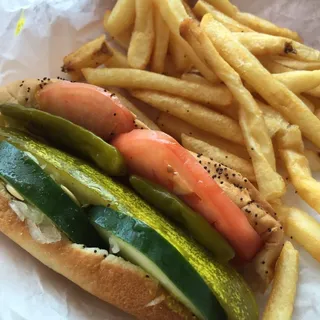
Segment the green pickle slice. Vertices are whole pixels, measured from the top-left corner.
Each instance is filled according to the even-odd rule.
[[[81,202],[105,206],[109,205],[112,209],[139,220],[154,230],[171,244],[184,257],[203,279],[214,294],[227,315],[228,319],[247,320],[255,320],[259,318],[258,307],[254,296],[248,285],[240,275],[231,267],[214,259],[191,238],[186,235],[181,229],[175,226],[136,195],[128,188],[101,173],[82,161],[63,152],[50,147],[18,131],[7,129],[0,129],[0,137],[36,156],[38,160],[47,164],[47,170],[52,172],[66,187],[72,191]]]
[[[67,120],[33,108],[29,108],[16,104],[1,104],[0,111],[4,116],[14,119],[23,125],[27,130],[48,140],[54,145],[67,148],[80,157],[92,161],[99,168],[109,175],[114,176],[121,176],[126,174],[126,168],[124,160],[120,152],[115,148],[91,132]]]

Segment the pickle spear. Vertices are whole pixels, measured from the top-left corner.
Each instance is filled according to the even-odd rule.
[[[126,174],[125,163],[121,154],[117,149],[89,131],[67,120],[33,108],[27,108],[17,104],[2,104],[0,107],[0,112],[5,116],[15,120],[29,131],[46,139],[54,145],[61,146],[70,150],[80,157],[91,161],[107,174],[113,176],[121,176]]]
[[[128,188],[101,173],[82,161],[65,153],[41,143],[27,135],[11,129],[4,128],[0,130],[0,137],[19,147],[31,153],[41,162],[47,165],[47,171],[54,175],[55,179],[60,179],[60,183],[64,185],[74,193],[81,203],[109,206],[113,209],[141,221],[157,232],[178,250],[199,274],[216,297],[230,320],[255,320],[259,318],[258,308],[253,294],[244,279],[232,268],[226,264],[220,263],[213,258],[193,240],[189,237],[179,228],[175,226],[136,195]]]

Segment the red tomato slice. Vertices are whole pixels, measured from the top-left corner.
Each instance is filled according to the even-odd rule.
[[[205,217],[209,223],[217,229],[229,242],[233,247],[240,258],[248,261],[252,259],[261,247],[262,242],[259,236],[249,223],[245,215],[230,199],[190,153],[175,140],[163,132],[147,130],[134,130],[129,133],[122,134],[115,138],[112,143],[123,155],[131,172],[148,179],[161,185],[177,195],[196,211]]]
[[[51,83],[47,85],[37,93],[37,100],[39,104],[40,110],[59,116],[68,120],[91,131],[106,141],[112,136],[122,133],[128,132],[134,129],[134,115],[128,109],[123,106],[118,98],[113,94],[103,89],[90,84],[80,83],[74,83],[67,81],[58,81],[60,82]]]

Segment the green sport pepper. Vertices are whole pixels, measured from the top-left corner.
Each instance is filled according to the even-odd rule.
[[[194,238],[196,240],[213,254],[215,258],[221,261],[226,262],[232,259],[235,254],[233,249],[223,237],[199,214],[195,212],[185,204],[178,198],[160,186],[147,180],[137,176],[130,176],[130,182],[135,191],[139,194],[149,203],[176,222],[185,227]]]
[[[47,139],[51,142],[56,145],[65,147],[84,159],[90,160],[108,175],[115,176],[120,176],[125,175],[126,171],[125,161],[119,151],[91,132],[67,120],[33,108],[27,108],[17,104],[2,104],[0,107],[0,112],[5,116],[15,120],[24,127],[31,132]]]

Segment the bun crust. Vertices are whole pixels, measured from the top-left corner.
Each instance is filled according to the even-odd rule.
[[[195,319],[189,311],[182,305],[170,296],[161,286],[158,281],[152,278],[148,275],[140,268],[126,261],[119,257],[112,255],[104,256],[105,252],[96,248],[85,248],[81,245],[72,243],[66,239],[50,244],[42,244],[36,241],[31,237],[26,223],[21,221],[9,206],[10,196],[3,191],[0,193],[0,231],[48,267],[67,278],[88,292],[105,301],[140,319],[161,319],[166,320],[191,319]]]

